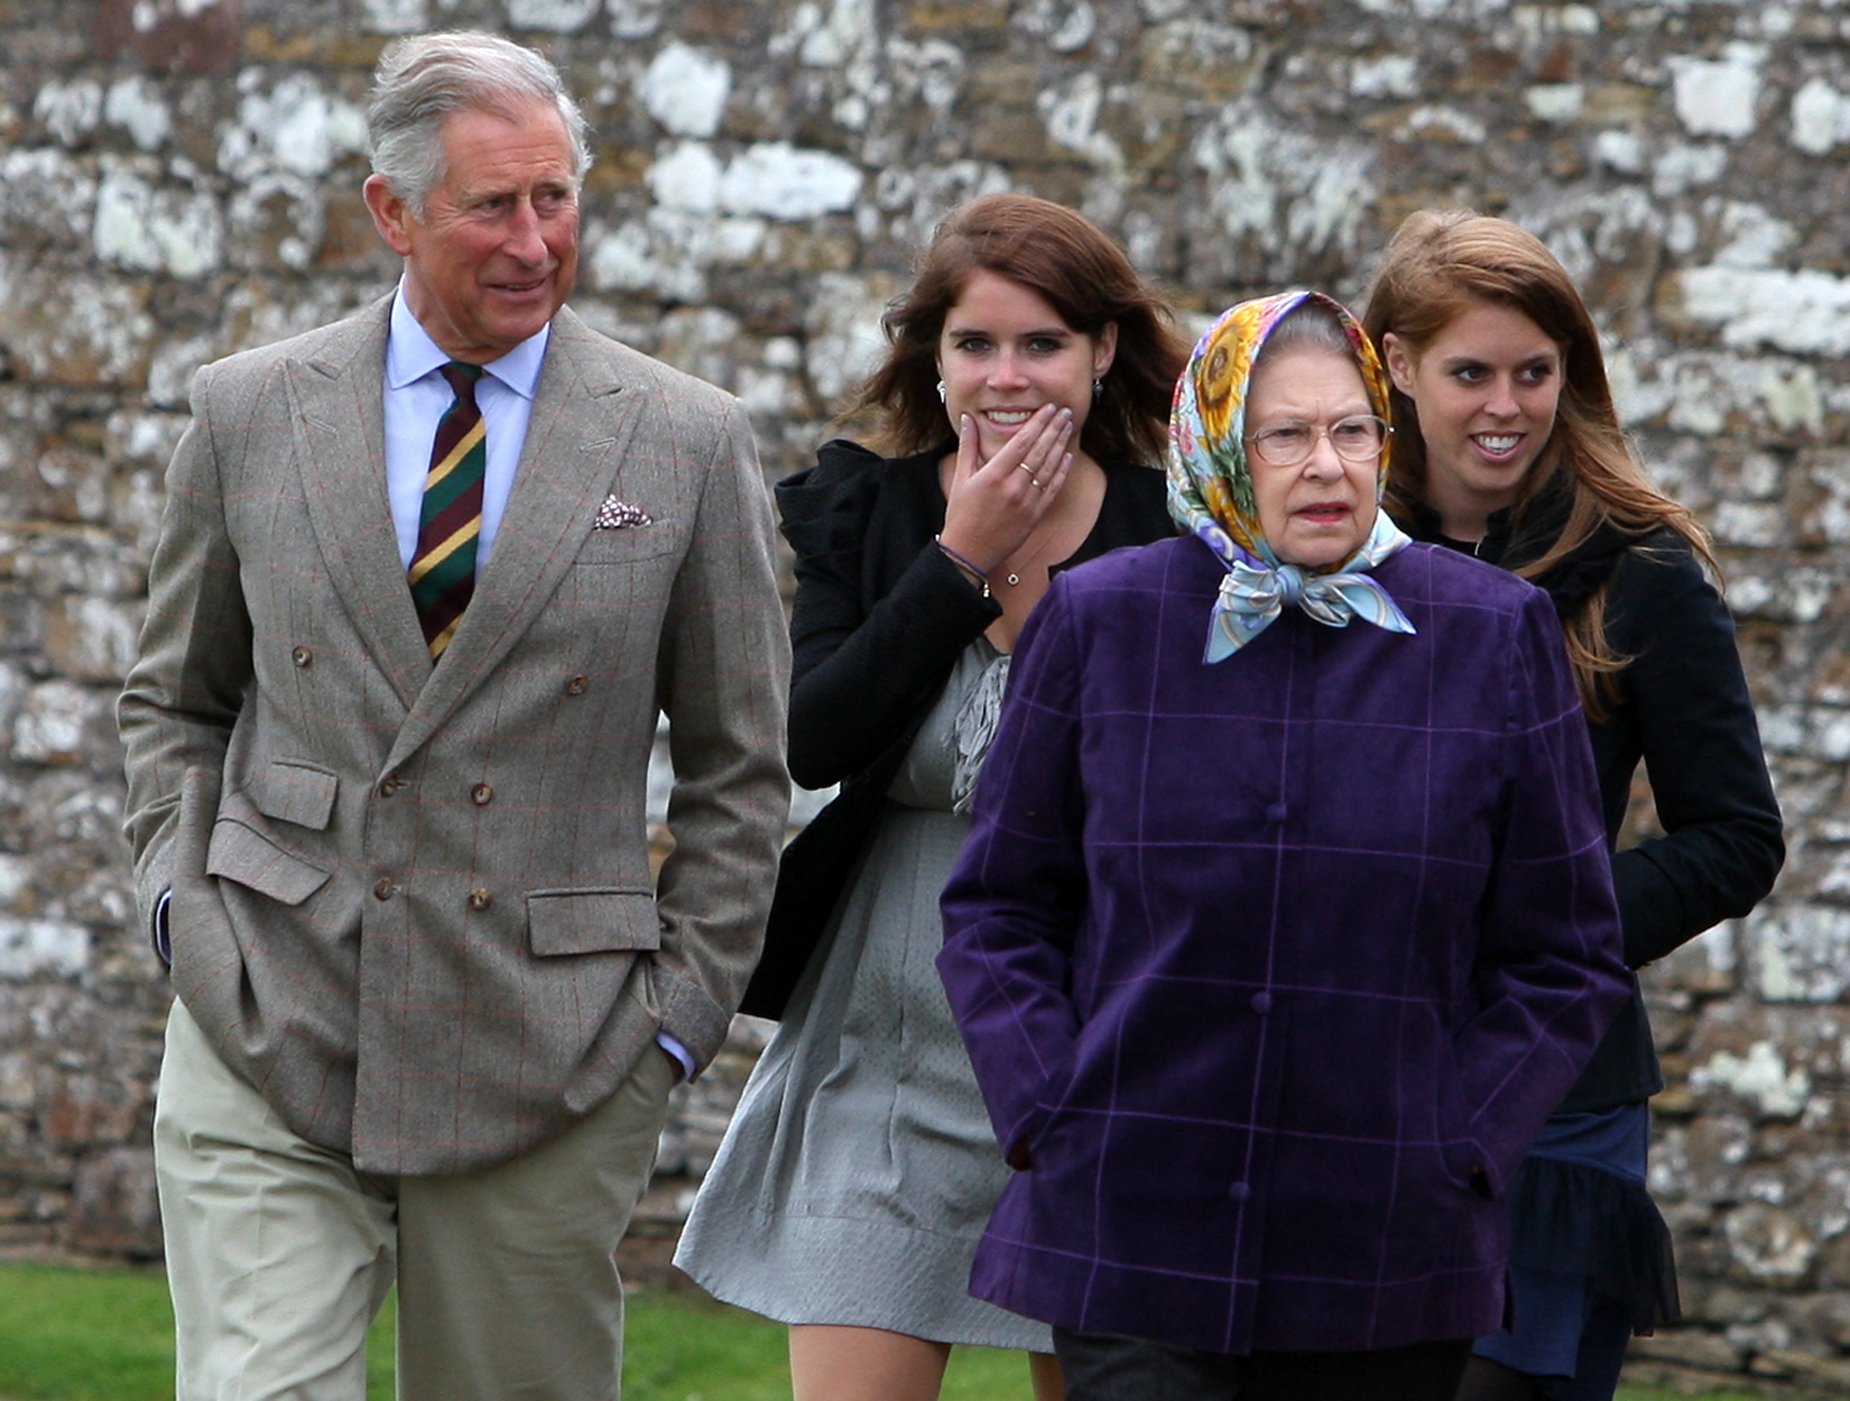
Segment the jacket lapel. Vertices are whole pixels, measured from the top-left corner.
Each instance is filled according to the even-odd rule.
[[[555,317],[520,461],[494,547],[448,649],[417,695],[412,715],[394,745],[393,762],[400,762],[426,738],[494,669],[547,605],[589,536],[598,506],[612,486],[637,417],[638,400],[629,392],[597,336],[567,309]]]
[[[386,490],[383,407],[383,370],[391,297],[386,297],[344,325],[321,349],[284,367],[298,442],[303,493],[331,584],[366,651],[373,656],[408,710],[413,705],[432,670],[401,563]]]

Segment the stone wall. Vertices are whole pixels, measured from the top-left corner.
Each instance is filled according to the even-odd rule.
[[[1689,1324],[1636,1350],[1643,1361],[1850,1389],[1850,808],[1850,662],[1843,620],[1850,534],[1850,289],[1842,212],[1850,206],[1850,13],[1833,0],[1512,3],[1508,0],[921,0],[0,0],[0,714],[0,1243],[137,1257],[159,1252],[145,1144],[165,990],[131,916],[111,701],[133,647],[165,460],[185,421],[187,377],[201,361],[327,320],[382,293],[394,274],[362,211],[363,103],[371,62],[391,35],[446,24],[501,28],[553,53],[588,106],[599,152],[586,193],[579,311],[608,332],[733,389],[751,408],[769,475],[801,466],[871,346],[877,314],[937,216],[959,198],[1013,186],[1075,204],[1112,230],[1198,321],[1240,295],[1303,282],[1359,298],[1374,252],[1408,209],[1460,202],[1513,216],[1542,235],[1582,280],[1607,335],[1623,410],[1656,474],[1716,531],[1790,829],[1791,859],[1774,898],[1751,919],[1713,932],[1648,975],[1672,1087],[1660,1100],[1654,1184],[1679,1235]],[[705,1164],[750,1042],[670,1130],[660,1199],[672,1205]]]

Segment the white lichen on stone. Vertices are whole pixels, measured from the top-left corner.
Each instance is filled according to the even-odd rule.
[[[1325,139],[1273,124],[1262,113],[1242,104],[1227,109],[1203,131],[1192,147],[1194,162],[1210,176],[1209,208],[1217,222],[1231,234],[1252,233],[1269,249],[1281,254],[1354,247],[1362,219],[1375,200],[1372,144]]]
[[[1532,84],[1523,91],[1524,105],[1531,114],[1543,122],[1560,124],[1571,123],[1579,117],[1584,107],[1585,93],[1583,84],[1569,83]]]
[[[86,970],[90,961],[90,935],[83,926],[54,920],[0,916],[0,979],[20,982],[41,977],[76,977]]]
[[[1794,96],[1790,112],[1791,140],[1798,149],[1813,155],[1823,155],[1850,138],[1850,98],[1822,79],[1815,77],[1806,82]]]
[[[1747,953],[1757,992],[1765,1001],[1824,1004],[1836,1002],[1850,989],[1850,910],[1803,902],[1790,902],[1772,908],[1755,919]],[[1806,716],[1806,746],[1816,743],[1822,728],[1816,717]]]
[[[659,52],[644,71],[639,94],[646,109],[657,122],[673,134],[684,137],[705,138],[713,136],[720,128],[731,86],[731,68],[725,61],[681,43],[671,43]]]
[[[1027,0],[1026,4],[1017,7],[1012,19],[1014,25],[1054,52],[1069,53],[1083,48],[1091,42],[1097,31],[1097,16],[1093,5],[1087,0]]]
[[[1727,168],[1728,151],[1720,146],[1688,143],[1674,143],[1659,148],[1650,161],[1652,192],[1660,198],[1680,196],[1693,189],[1705,189],[1719,184]]]
[[[262,86],[265,70],[246,69],[238,79],[241,92],[237,121],[221,133],[217,156],[220,171],[239,180],[249,180],[279,170],[306,177],[327,176],[340,158],[367,150],[366,117],[361,109],[324,91],[310,76],[289,73],[267,91]]]
[[[1423,105],[1407,115],[1405,126],[1407,137],[1417,139],[1438,139],[1466,145],[1480,145],[1486,140],[1487,130],[1482,121],[1474,116],[1454,108],[1435,105]]]
[[[1720,1089],[1756,1104],[1763,1115],[1773,1118],[1796,1118],[1811,1095],[1811,1080],[1804,1067],[1788,1068],[1768,1039],[1753,1041],[1745,1058],[1722,1050],[1690,1070],[1690,1084],[1697,1092]]]
[[[162,273],[184,279],[198,278],[217,269],[222,258],[223,224],[217,204],[208,191],[154,187],[133,170],[107,167],[97,193],[93,244],[98,260],[135,271]]]
[[[574,33],[583,28],[600,9],[602,0],[507,0],[508,23],[511,27],[559,33]]]
[[[42,147],[0,152],[0,236],[0,242],[25,242],[18,236],[29,231],[56,245],[89,238],[94,220],[97,179],[89,167],[62,150]]]
[[[1104,94],[1102,82],[1096,73],[1086,70],[1063,83],[1043,90],[1036,98],[1036,107],[1054,144],[1084,155],[1093,166],[1112,172],[1121,172],[1125,164],[1123,153],[1116,141],[1098,128],[1098,119]]]
[[[797,148],[784,141],[753,144],[730,162],[721,178],[720,203],[728,211],[786,221],[802,221],[852,209],[864,180],[859,168],[831,152]]]
[[[647,173],[646,180],[651,194],[658,206],[691,213],[710,214],[718,209],[723,167],[710,146],[696,142],[684,142],[670,147],[654,161]]]
[[[1767,50],[1762,45],[1736,42],[1728,45],[1723,59],[1717,61],[1678,55],[1669,60],[1676,114],[1683,125],[1692,135],[1736,139],[1752,135],[1756,125],[1756,107]]]
[[[1825,410],[1824,399],[1816,367],[1806,361],[1784,365],[1769,361],[1762,366],[1761,401],[1769,421],[1781,432],[1818,434],[1823,431]]]
[[[1413,56],[1402,54],[1383,54],[1355,59],[1351,66],[1349,88],[1352,97],[1368,99],[1395,98],[1413,98],[1419,94],[1418,62]]]
[[[1789,272],[1702,265],[1671,274],[1686,315],[1696,322],[1719,327],[1724,344],[1739,348],[1770,347],[1798,354],[1841,356],[1850,352],[1850,280],[1808,267]]]
[[[612,34],[620,40],[633,40],[652,36],[659,30],[670,0],[605,0]]]
[[[171,134],[172,117],[159,87],[147,77],[140,75],[113,83],[104,95],[103,116],[106,122],[127,131],[139,149],[150,153],[161,147]]]
[[[95,691],[60,678],[33,686],[24,696],[14,723],[9,755],[17,762],[32,764],[72,764],[83,759],[88,723],[96,716],[101,700]]]
[[[806,312],[805,369],[810,382],[824,402],[837,403],[872,370],[885,344],[878,325],[888,288],[859,277],[837,273],[824,273],[817,278],[815,293]]]
[[[101,119],[103,104],[103,90],[99,82],[78,80],[69,83],[47,82],[38,89],[33,102],[33,115],[63,145],[76,145],[96,129]]]
[[[370,31],[387,34],[405,34],[422,32],[432,27],[430,22],[428,0],[362,0],[365,13],[365,27]]]

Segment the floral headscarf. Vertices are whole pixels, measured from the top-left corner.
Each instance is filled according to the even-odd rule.
[[[1285,603],[1296,605],[1318,622],[1342,628],[1356,617],[1392,632],[1413,633],[1414,627],[1380,585],[1366,573],[1411,542],[1378,506],[1388,477],[1389,443],[1383,444],[1377,476],[1377,511],[1371,532],[1355,555],[1336,566],[1309,570],[1277,560],[1260,525],[1244,444],[1245,411],[1253,364],[1266,338],[1284,316],[1308,300],[1333,310],[1351,346],[1374,413],[1386,420],[1390,414],[1387,378],[1366,334],[1347,309],[1321,293],[1298,290],[1240,303],[1226,311],[1199,341],[1175,389],[1167,463],[1169,513],[1185,531],[1203,542],[1229,570],[1212,611],[1204,661],[1211,664],[1232,655],[1278,617]]]

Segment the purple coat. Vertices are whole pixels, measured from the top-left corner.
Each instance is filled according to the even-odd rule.
[[[972,1271],[975,1295],[1052,1324],[1221,1352],[1370,1349],[1483,1334],[1501,1323],[1508,1229],[1500,1190],[1628,991],[1587,733],[1547,596],[1504,572],[1432,546],[1409,546],[1375,572],[1419,632],[1318,625],[1294,608],[1227,662],[1200,661],[1222,566],[1192,537],[1114,553],[1056,579],[1021,638],[1002,719],[978,792],[972,833],[943,899],[947,941],[938,961],[1001,1144],[1030,1157],[1000,1197]]]

